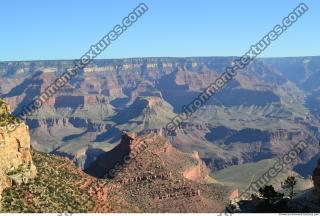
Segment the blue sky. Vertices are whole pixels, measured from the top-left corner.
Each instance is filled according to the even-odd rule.
[[[266,1],[248,0],[237,1],[233,0],[188,0],[146,0],[149,11],[105,50],[98,58],[154,57],[161,56],[174,56],[178,57],[193,56],[230,56],[241,55],[247,51],[249,46],[257,42],[301,2],[294,0],[270,0]],[[17,60],[32,60],[77,59],[89,49],[90,45],[94,44],[108,32],[141,2],[133,0],[57,0],[53,1],[35,0],[2,0],[1,5],[0,21],[1,25],[0,61]],[[320,0],[307,0],[303,1],[309,6],[309,11],[265,51],[262,55],[266,57],[320,55],[320,30],[319,26],[320,16]]]

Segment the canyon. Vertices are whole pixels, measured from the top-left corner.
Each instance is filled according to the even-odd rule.
[[[310,147],[302,153],[291,167],[305,178],[311,175],[316,162],[308,163],[318,157],[319,117],[319,87],[320,57],[274,58],[258,59],[246,68],[238,72],[236,78],[228,83],[223,90],[216,94],[190,118],[182,122],[174,132],[166,133],[165,125],[211,83],[226,69],[236,57],[195,57],[193,58],[146,58],[105,60],[101,59],[93,61],[89,66],[80,71],[74,79],[54,95],[39,109],[24,119],[30,130],[32,148],[39,151],[67,157],[72,160],[82,169],[86,169],[101,155],[115,148],[120,142],[123,131],[133,131],[140,135],[162,131],[175,148],[187,153],[197,152],[208,168],[209,174],[234,166],[274,158],[286,152],[301,139],[309,143]],[[65,71],[72,66],[72,61],[31,61],[27,62],[0,62],[0,95],[13,109],[15,116]],[[304,171],[308,165],[308,172]]]
[[[218,78],[235,57],[198,57],[194,58],[147,58],[104,60],[95,60],[64,87],[51,97],[38,109],[21,119],[15,117],[65,71],[73,65],[71,61],[0,62],[0,115],[1,137],[0,156],[5,162],[0,164],[0,175],[3,210],[25,212],[53,212],[67,210],[71,212],[221,212],[230,200],[236,200],[239,194],[253,179],[261,174],[280,156],[287,152],[302,139],[310,145],[293,162],[271,182],[277,188],[290,173],[295,175],[298,181],[298,190],[314,200],[319,194],[317,161],[319,157],[319,115],[320,57],[314,57],[258,59],[243,70],[220,91],[214,95],[190,117],[186,119],[173,131],[168,131],[165,126],[203,90]],[[7,122],[19,122],[18,127],[12,132],[6,131]],[[54,208],[47,206],[47,202],[54,203]],[[301,203],[298,198],[292,202]],[[311,188],[313,179],[315,187]]]

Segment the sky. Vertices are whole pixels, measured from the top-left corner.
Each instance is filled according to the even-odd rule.
[[[266,1],[250,0],[145,0],[144,3],[150,8],[147,12],[104,51],[98,58],[163,57],[218,56],[239,56],[245,53],[251,45],[256,43],[297,6],[302,1],[290,0],[270,0]],[[0,52],[0,61],[79,59],[92,45],[96,43],[135,8],[142,1],[130,0],[56,0],[52,1],[36,0],[2,0],[0,17],[1,29]],[[320,16],[320,0],[305,0],[310,10],[305,14],[272,44],[260,57],[311,56],[320,55],[320,30],[319,26]]]

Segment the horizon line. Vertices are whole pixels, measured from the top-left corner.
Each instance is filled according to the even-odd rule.
[[[178,59],[205,58],[239,58],[242,56],[236,56],[229,55],[231,56],[186,56],[182,57],[172,56],[168,56],[148,57],[131,57],[111,58],[97,58],[92,60],[92,61],[99,60],[118,60],[137,59],[146,59],[159,58]],[[9,60],[1,61],[0,59],[0,63],[13,62],[32,62],[51,61],[71,61],[80,60],[77,58],[75,59],[56,59],[30,60]],[[274,56],[258,57],[255,59],[264,59],[283,58],[309,58],[320,57],[320,53],[319,55],[315,55],[297,56]]]

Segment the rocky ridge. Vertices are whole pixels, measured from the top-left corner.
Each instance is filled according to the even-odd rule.
[[[91,212],[97,213],[116,212],[208,212],[219,212],[223,210],[228,201],[236,196],[238,192],[215,182],[209,177],[204,164],[197,153],[187,154],[175,149],[163,135],[152,133],[142,136],[138,136],[134,133],[126,133],[122,136],[122,140],[116,148],[102,155],[93,163],[96,167],[89,167],[88,171],[89,175],[75,167],[69,159],[48,154],[32,151],[32,157],[39,171],[37,178],[19,185],[14,185],[4,190],[2,204],[4,212]],[[124,155],[134,152],[132,159],[124,165],[115,164],[122,160]],[[117,168],[117,174],[110,178],[106,178],[105,172],[110,168]],[[144,143],[143,148],[140,143]]]

